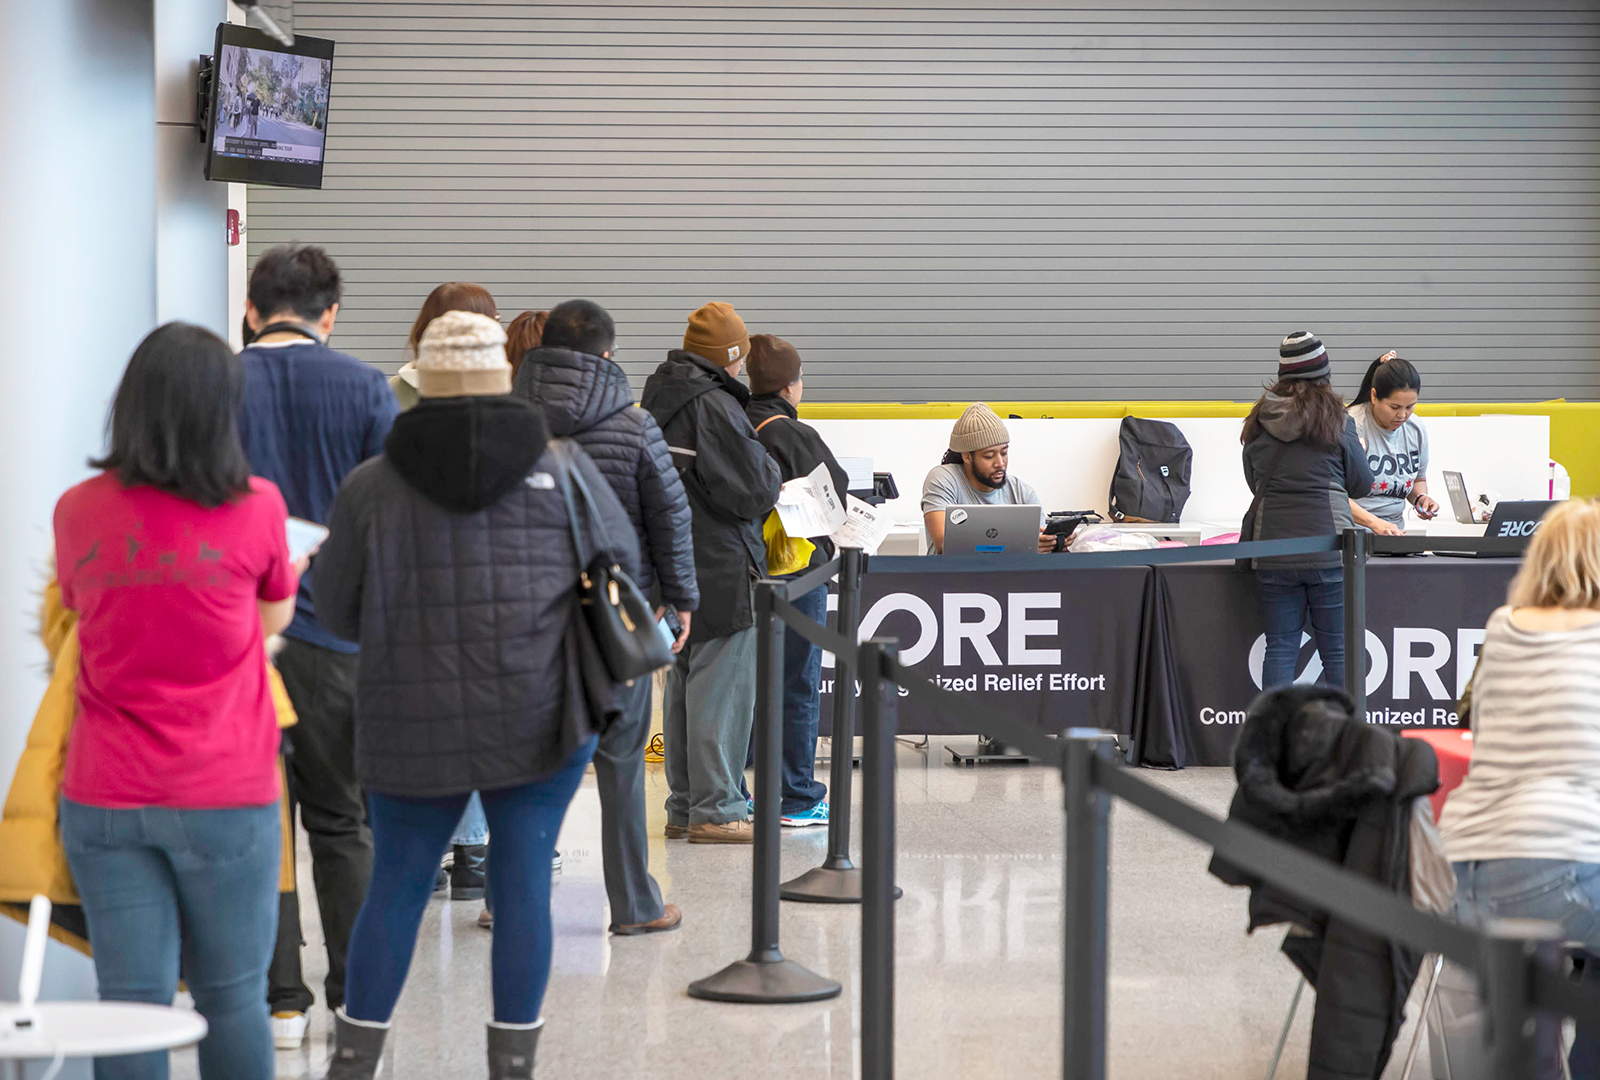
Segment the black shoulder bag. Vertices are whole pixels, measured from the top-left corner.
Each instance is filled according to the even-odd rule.
[[[671,650],[659,634],[650,604],[630,576],[602,553],[592,551],[579,519],[578,502],[581,498],[587,519],[594,522],[593,498],[582,475],[562,440],[552,440],[549,445],[560,466],[559,482],[567,509],[569,528],[580,568],[578,617],[579,655],[584,664],[585,687],[593,687],[600,678],[612,685],[628,684],[674,662]],[[593,658],[598,658],[604,670],[595,669]],[[585,647],[583,637],[587,636],[592,648]]]

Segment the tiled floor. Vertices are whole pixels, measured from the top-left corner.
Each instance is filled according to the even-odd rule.
[[[557,942],[539,1062],[540,1077],[658,1080],[838,1080],[858,1075],[859,908],[784,903],[782,944],[788,957],[844,982],[845,993],[834,1001],[810,1005],[736,1006],[691,1000],[684,988],[749,950],[749,849],[655,841],[651,863],[668,897],[685,909],[684,927],[673,935],[611,939],[599,865],[598,804],[590,778],[572,806],[560,841],[566,868],[555,894]],[[1061,979],[1061,787],[1058,773],[1043,767],[956,768],[942,761],[937,740],[928,752],[901,749],[898,796],[899,880],[906,893],[897,910],[897,1075],[924,1080],[1059,1076]],[[1278,950],[1278,933],[1245,937],[1245,895],[1206,875],[1207,851],[1123,804],[1114,810],[1109,1074],[1119,1080],[1262,1078],[1296,979]],[[474,925],[480,904],[432,903],[394,1024],[389,1080],[482,1077],[490,935]],[[1234,783],[1227,769],[1141,775],[1212,810],[1224,811]],[[280,1055],[280,1077],[321,1076],[328,1018],[318,1007],[306,1051]],[[821,862],[826,830],[784,833],[785,878]],[[323,968],[315,904],[303,894],[308,979],[320,979]],[[1278,1076],[1304,1077],[1309,995]],[[174,1061],[178,1080],[196,1076],[192,1050]],[[659,767],[652,767],[653,795],[666,795]]]

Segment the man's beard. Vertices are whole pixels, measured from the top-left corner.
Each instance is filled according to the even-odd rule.
[[[987,476],[980,474],[975,474],[975,478],[982,484],[992,490],[997,490],[1005,485],[1006,479],[1006,470],[1002,469],[996,473]]]

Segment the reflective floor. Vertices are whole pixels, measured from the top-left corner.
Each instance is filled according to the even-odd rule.
[[[640,938],[610,938],[599,856],[598,805],[591,776],[573,804],[560,840],[566,868],[554,896],[557,943],[537,1073],[542,1077],[619,1077],[643,1080],[823,1079],[858,1076],[858,907],[784,903],[783,948],[788,957],[844,983],[840,999],[811,1005],[737,1006],[691,1000],[684,988],[749,951],[750,849],[655,840],[651,862],[667,896],[686,912],[680,932]],[[923,1080],[1060,1076],[1062,790],[1058,773],[1040,766],[952,767],[936,739],[929,751],[901,749],[898,776],[899,881],[906,893],[898,908],[896,1074]],[[1245,895],[1206,875],[1207,852],[1124,804],[1114,808],[1109,1069],[1111,1077],[1222,1080],[1263,1077],[1296,981],[1274,931],[1246,937]],[[432,902],[394,1023],[389,1080],[481,1078],[489,1003],[489,933],[474,925],[481,904]],[[1233,787],[1231,770],[1192,769],[1141,775],[1212,810],[1224,812]],[[326,1055],[327,1012],[318,1006],[305,1051],[279,1054],[280,1077],[320,1077]],[[821,862],[826,830],[784,831],[783,864],[786,879]],[[302,894],[307,979],[318,986],[324,969],[315,902]],[[1303,1078],[1310,1017],[1308,994],[1278,1077]],[[193,1051],[175,1056],[173,1076],[196,1077]],[[667,794],[659,765],[650,780],[656,806]],[[302,840],[302,881],[311,880]]]

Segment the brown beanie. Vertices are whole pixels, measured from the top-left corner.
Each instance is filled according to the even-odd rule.
[[[956,452],[973,452],[1008,443],[1010,438],[1007,428],[998,415],[986,404],[976,403],[966,409],[953,428],[949,446],[950,450]]]
[[[747,369],[752,393],[758,395],[776,393],[788,387],[800,378],[802,363],[800,355],[793,345],[781,338],[768,334],[751,335]]]
[[[447,311],[429,322],[418,344],[416,365],[417,389],[420,396],[426,398],[505,395],[512,391],[511,368],[504,350],[506,335],[497,320],[481,314],[461,311]]]
[[[722,367],[728,367],[749,356],[751,342],[745,324],[731,305],[723,302],[712,302],[691,313],[682,346],[685,350]]]

